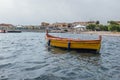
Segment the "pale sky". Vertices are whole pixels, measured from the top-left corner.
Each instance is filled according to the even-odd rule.
[[[51,23],[60,22],[70,22],[87,21],[94,21],[98,20],[103,23],[104,23],[109,20],[119,20],[120,22],[120,0],[0,0],[0,23],[8,23],[16,25],[19,24],[26,25],[31,24],[38,25],[42,23],[40,22],[47,22]]]

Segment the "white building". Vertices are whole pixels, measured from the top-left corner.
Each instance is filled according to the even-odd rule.
[[[73,27],[75,32],[85,31],[86,30],[86,26],[78,25],[74,27]]]

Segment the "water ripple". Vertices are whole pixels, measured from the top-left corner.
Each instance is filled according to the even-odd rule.
[[[12,66],[12,63],[8,63],[4,64],[0,64],[0,69],[5,68],[10,68],[8,67]]]
[[[38,77],[31,79],[24,79],[27,80],[68,80],[68,78],[63,77],[59,77],[52,74],[47,74],[49,75],[42,75]],[[69,80],[71,80],[70,78]]]
[[[42,65],[34,66],[30,68],[25,68],[24,70],[26,71],[37,70],[49,65],[50,64],[44,64],[46,65]]]

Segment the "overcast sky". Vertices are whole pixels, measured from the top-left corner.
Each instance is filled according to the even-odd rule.
[[[58,22],[68,22],[85,21],[90,21],[90,20],[94,21],[98,20],[103,23],[104,23],[108,20],[120,20],[120,0],[0,0],[0,23],[8,23],[17,25],[18,24],[28,25],[29,24],[33,24],[37,25],[42,23],[40,22],[47,22],[51,23]]]

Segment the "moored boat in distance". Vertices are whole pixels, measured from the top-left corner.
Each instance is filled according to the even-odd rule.
[[[0,33],[6,33],[6,31],[4,30],[0,30]]]
[[[21,33],[23,31],[17,30],[0,30],[0,33]]]
[[[52,46],[56,47],[63,48],[70,50],[70,49],[85,50],[93,50],[97,53],[99,53],[101,46],[102,37],[100,34],[99,39],[92,40],[88,40],[76,39],[66,38],[58,37],[48,34],[48,31],[46,31],[46,38],[48,46]]]
[[[23,31],[17,30],[11,30],[7,31],[7,33],[21,33]]]

